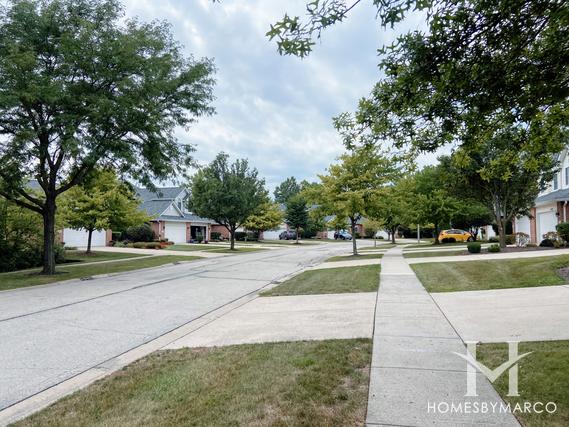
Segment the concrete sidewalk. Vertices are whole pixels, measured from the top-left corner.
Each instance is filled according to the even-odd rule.
[[[236,344],[312,340],[366,338],[371,338],[372,334],[376,292],[371,293],[355,293],[266,297],[259,297],[217,319],[201,328],[170,344],[165,348],[199,347],[232,345]]]
[[[569,340],[569,284],[559,286],[545,286],[529,288],[497,289],[493,290],[437,293],[431,294],[434,299],[463,339],[467,341],[493,342],[563,340]]]
[[[466,354],[463,342],[430,296],[425,290],[403,257],[401,248],[393,248],[384,254],[377,299],[375,325],[373,339],[373,352],[367,417],[366,424],[372,425],[422,426],[429,425],[470,425],[475,424],[509,426],[520,426],[511,414],[498,413],[436,412],[438,405],[464,404],[468,402],[502,402],[501,398],[482,374],[476,373],[478,397],[466,397],[466,362],[451,352]]]

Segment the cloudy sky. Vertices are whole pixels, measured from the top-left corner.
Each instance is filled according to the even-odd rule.
[[[280,19],[285,12],[295,15],[304,13],[305,0],[225,0],[215,4],[210,0],[127,0],[125,4],[127,16],[148,20],[157,19],[170,21],[175,36],[184,46],[187,53],[199,57],[213,57],[217,68],[214,106],[217,112],[214,116],[203,119],[187,132],[180,129],[178,136],[180,140],[197,146],[196,159],[204,164],[212,160],[218,152],[223,151],[234,157],[247,157],[252,165],[258,168],[271,190],[286,177],[314,180],[344,149],[332,125],[332,117],[343,111],[352,111],[356,108],[358,99],[366,95],[380,76],[377,66],[377,48],[394,37],[394,32],[384,32],[374,18],[375,11],[370,1],[361,3],[344,23],[325,32],[321,41],[308,58],[282,57],[277,54],[275,44],[268,41],[265,35],[270,25]],[[420,27],[422,23],[420,19],[416,18],[400,29]],[[432,157],[421,161],[427,163]]]

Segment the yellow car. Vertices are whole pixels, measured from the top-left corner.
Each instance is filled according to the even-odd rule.
[[[439,241],[443,243],[465,242],[469,242],[474,240],[472,234],[466,231],[457,229],[451,229],[449,230],[442,230],[439,235]]]

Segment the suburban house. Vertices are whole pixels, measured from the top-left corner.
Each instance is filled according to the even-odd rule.
[[[530,212],[530,216],[525,216],[518,218],[514,221],[514,231],[529,234],[532,243],[540,243],[546,233],[556,231],[556,225],[561,222],[569,221],[569,163],[568,148],[560,152],[559,159],[560,170],[554,175],[553,179],[545,189],[538,196],[533,207]]]
[[[177,243],[185,243],[197,239],[200,235],[203,240],[210,240],[212,226],[215,222],[209,219],[202,218],[189,212],[187,205],[189,194],[187,190],[181,187],[168,187],[164,188],[159,188],[154,192],[147,189],[137,189],[137,194],[141,201],[140,209],[152,217],[151,224],[153,230],[158,239],[167,239],[172,242]]]
[[[136,189],[137,195],[141,201],[139,208],[151,217],[151,226],[157,238],[166,239],[175,243],[186,243],[201,236],[203,240],[210,240],[211,231],[214,221],[194,215],[187,208],[188,191],[181,187],[158,188],[155,192],[142,188]],[[61,231],[60,239],[68,246],[82,247],[87,245],[87,232],[82,229],[78,230],[66,228]],[[106,246],[113,239],[111,230],[93,231],[92,246]]]

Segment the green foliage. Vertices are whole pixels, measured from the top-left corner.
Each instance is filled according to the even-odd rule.
[[[499,244],[493,244],[488,247],[488,251],[493,253],[500,252],[501,250],[501,248]]]
[[[361,147],[339,157],[340,162],[332,165],[328,168],[328,174],[319,176],[321,183],[308,189],[304,192],[310,200],[318,205],[320,210],[328,214],[337,216],[339,222],[344,218],[344,224],[341,228],[345,228],[346,218],[353,227],[364,216],[368,215],[374,205],[381,197],[387,185],[399,175],[401,171],[400,160],[380,152],[375,147]],[[356,240],[353,239],[353,253],[357,254]]]
[[[143,225],[129,227],[123,234],[125,239],[135,242],[152,242],[156,237],[150,225],[146,224],[141,224]]]
[[[243,225],[246,229],[260,232],[277,228],[283,221],[284,216],[280,206],[276,203],[268,202],[268,201],[261,204],[254,213],[247,218]]]
[[[140,202],[130,187],[117,179],[116,174],[110,170],[95,170],[83,184],[72,188],[62,196],[60,207],[61,215],[66,226],[76,229],[86,229],[89,233],[88,252],[90,248],[91,232],[95,230],[111,229],[116,230],[124,230],[129,227],[141,224],[151,219],[138,208]]]
[[[293,197],[300,193],[301,187],[297,182],[295,177],[289,177],[275,188],[274,192],[274,196],[275,202],[281,204],[285,204]]]
[[[189,208],[198,215],[212,219],[227,228],[231,234],[231,249],[234,249],[234,238],[235,230],[245,222],[267,199],[267,193],[264,187],[264,180],[258,177],[258,172],[255,168],[250,169],[247,159],[238,159],[232,164],[228,163],[229,156],[221,152],[211,164],[197,172],[191,180],[191,195]]]
[[[309,221],[309,214],[306,202],[304,198],[299,195],[290,198],[286,206],[286,210],[284,216],[286,224],[297,231],[297,241],[299,237],[299,230],[307,226]]]
[[[469,253],[480,253],[481,251],[481,244],[478,242],[471,242],[467,244],[467,249]]]
[[[44,273],[52,274],[54,270],[53,252],[56,203],[57,197],[81,182],[95,166],[112,167],[149,186],[154,178],[165,178],[184,171],[190,163],[193,147],[178,143],[174,135],[175,127],[189,125],[198,117],[212,112],[211,106],[214,67],[209,59],[195,60],[191,57],[184,57],[182,48],[173,38],[168,25],[163,22],[142,23],[134,20],[125,20],[121,5],[115,0],[61,0],[55,1],[11,0],[3,4],[0,16],[0,126],[2,137],[0,152],[0,194],[31,210],[43,214],[46,232],[44,236],[45,256]],[[34,194],[28,187],[28,177],[36,177],[41,188],[41,196]]]
[[[569,222],[563,222],[556,225],[556,228],[558,235],[564,242],[568,243],[569,241]]]
[[[223,235],[219,232],[211,232],[210,234],[212,242],[213,241],[217,241],[221,240],[222,236]]]
[[[42,264],[43,248],[43,228],[42,219],[40,215],[34,212],[18,206],[2,197],[0,198],[0,272],[12,271],[40,266]],[[54,246],[55,256],[55,261],[59,263],[64,261],[65,257],[63,246],[58,244]]]

